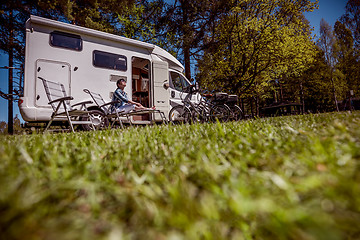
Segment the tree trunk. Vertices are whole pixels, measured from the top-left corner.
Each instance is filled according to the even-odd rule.
[[[283,96],[283,90],[281,81],[279,79],[280,93],[280,102],[283,102],[284,101]]]
[[[189,21],[189,17],[188,10],[189,12],[188,2],[186,1],[180,1],[182,10],[183,11],[182,16],[183,20],[182,18],[183,27],[182,25],[183,37],[182,35],[183,41],[183,49],[185,73],[186,78],[191,81],[191,77],[190,58],[190,49],[191,37],[193,34]]]
[[[185,75],[187,79],[191,81],[191,76],[190,59],[190,48],[188,46],[184,46],[184,55],[185,71]]]
[[[254,117],[253,106],[253,99],[251,96],[250,101],[251,115],[253,117]]]
[[[243,98],[240,98],[240,105],[241,109],[243,112],[243,118],[245,118],[245,114],[246,116],[245,111],[245,106]]]
[[[13,56],[13,29],[12,25],[13,19],[12,12],[11,10],[9,15],[11,27],[10,28],[10,35],[9,44],[10,46],[8,54],[9,58],[9,66],[8,85],[8,92],[9,96],[8,103],[8,134],[12,135],[14,131],[13,124]]]
[[[334,100],[336,108],[336,111],[339,112],[339,109],[337,101],[336,91],[334,82],[333,77],[333,72],[331,68],[331,74],[330,74],[333,91]]]
[[[304,95],[303,86],[302,79],[300,79],[300,95],[302,107],[301,112],[303,115],[305,112],[305,108]]]

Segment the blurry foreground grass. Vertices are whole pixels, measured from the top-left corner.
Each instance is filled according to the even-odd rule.
[[[360,239],[360,112],[298,116],[262,119],[222,124],[144,127],[96,132],[84,132],[72,134],[53,134],[18,136],[0,136],[0,239],[204,239]]]

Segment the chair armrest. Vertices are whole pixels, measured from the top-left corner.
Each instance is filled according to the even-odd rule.
[[[59,98],[49,102],[48,104],[51,104],[56,102],[69,100],[73,100],[73,97],[71,96],[67,96],[65,97]]]
[[[83,102],[77,103],[71,106],[74,107],[80,105],[92,104],[94,102],[90,101],[85,101]]]
[[[115,103],[119,103],[119,101],[113,101],[106,103],[98,107],[101,107],[99,108],[109,105],[113,105]]]

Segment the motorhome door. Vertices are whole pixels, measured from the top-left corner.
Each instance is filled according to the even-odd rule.
[[[71,95],[70,88],[70,79],[71,69],[69,64],[64,62],[60,62],[45,60],[36,60],[36,68],[35,91],[35,103],[37,107],[52,107],[48,103],[49,101],[46,94],[42,81],[37,77],[41,77],[45,79],[50,81],[62,83],[64,85],[67,95]]]
[[[168,89],[164,88],[164,84],[168,83],[168,64],[167,62],[159,61],[153,61],[152,64],[152,73],[154,86],[153,89],[154,92],[153,97],[153,102],[156,108],[157,109],[164,112],[165,116],[168,116],[170,105],[169,100],[170,98]],[[157,114],[155,114],[155,119],[153,120],[161,120],[161,116]]]

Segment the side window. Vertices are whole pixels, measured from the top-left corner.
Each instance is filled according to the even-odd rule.
[[[97,67],[105,68],[110,69],[122,71],[126,71],[127,69],[127,60],[126,56],[109,53],[95,50],[93,53],[93,65]]]
[[[50,42],[51,46],[56,47],[64,48],[73,50],[77,51],[81,51],[82,49],[82,40],[80,36],[78,35],[63,32],[57,31],[55,31],[50,33]]]

